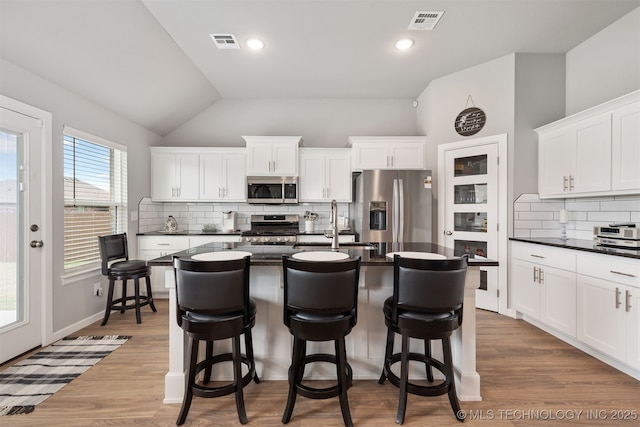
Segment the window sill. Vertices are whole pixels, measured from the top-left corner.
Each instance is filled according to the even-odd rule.
[[[78,267],[64,272],[66,273],[60,277],[62,286],[66,286],[85,280],[94,278],[97,276],[102,276],[101,271],[101,267],[98,265],[91,265],[87,266]]]

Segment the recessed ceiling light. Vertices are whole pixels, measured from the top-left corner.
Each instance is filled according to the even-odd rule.
[[[264,47],[264,43],[263,41],[258,39],[252,38],[253,39],[248,39],[246,42],[246,46],[251,49],[254,50],[259,50],[263,48]]]
[[[409,39],[400,39],[402,40],[398,40],[395,44],[395,47],[400,50],[404,50],[408,49],[414,44],[413,40]]]

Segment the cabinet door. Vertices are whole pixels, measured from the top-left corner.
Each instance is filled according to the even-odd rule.
[[[245,155],[237,153],[239,154],[228,154],[224,156],[224,165],[223,169],[225,173],[224,176],[224,201],[234,202],[238,201],[242,202],[246,202],[247,197],[246,194],[247,189],[246,182],[246,175],[245,171],[246,163]]]
[[[541,271],[539,275],[543,290],[540,320],[547,325],[574,338],[576,337],[576,277],[575,273],[550,267],[541,267]]]
[[[575,150],[576,161],[574,171],[570,178],[570,193],[577,193],[607,191],[611,189],[611,113],[606,113],[578,123],[572,127],[572,134],[575,139]]]
[[[199,156],[196,154],[180,154],[176,156],[176,170],[177,180],[176,185],[178,188],[177,198],[181,200],[199,200]]]
[[[300,202],[326,201],[326,187],[325,183],[326,163],[324,155],[302,153],[300,157]]]
[[[354,170],[377,169],[386,169],[390,168],[388,161],[388,148],[386,144],[382,143],[362,143],[356,144],[354,143],[352,147],[354,159]]]
[[[274,163],[273,172],[282,175],[297,176],[298,174],[297,164],[298,156],[297,143],[274,143],[272,147],[272,159]]]
[[[541,134],[539,138],[539,159],[538,190],[541,197],[550,196],[565,196],[569,188],[569,178],[574,168],[575,158],[575,145],[566,129],[552,132],[546,134]]]
[[[627,353],[626,357],[627,363],[637,369],[640,369],[640,288],[628,287],[625,290],[625,300],[624,302],[627,321],[626,322],[627,326],[626,335]]]
[[[260,143],[251,144],[247,143],[247,175],[262,174],[270,174],[272,171],[272,144]]]
[[[625,335],[624,286],[600,279],[582,275],[578,275],[577,291],[578,295],[577,304],[577,336],[579,340],[604,353],[619,360],[626,359]]]
[[[326,156],[326,174],[325,185],[327,189],[326,194],[327,199],[331,200],[335,199],[339,202],[351,202],[351,193],[352,187],[350,157],[348,154],[331,154]]]
[[[156,153],[152,153],[151,158],[151,198],[155,201],[160,201],[171,200],[175,197],[176,191],[176,175],[175,154]]]
[[[534,264],[515,259],[512,260],[513,267],[512,274],[512,283],[515,284],[515,307],[517,311],[530,316],[536,319],[540,319],[541,286],[538,282],[539,272],[538,267]]]
[[[425,164],[424,151],[424,144],[409,143],[405,144],[399,143],[390,144],[389,150],[390,162],[390,167],[394,169],[424,169]]]
[[[218,200],[222,199],[223,195],[224,180],[223,179],[223,156],[220,152],[215,154],[205,154],[200,156],[200,174],[201,182],[199,200]]]
[[[620,109],[614,110],[612,120],[612,190],[636,190],[640,191],[640,167],[638,167],[640,159],[640,103],[636,102]]]

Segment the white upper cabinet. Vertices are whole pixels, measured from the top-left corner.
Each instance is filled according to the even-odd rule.
[[[199,173],[198,154],[188,153],[178,151],[167,148],[151,147],[151,198],[155,201],[180,201],[197,200],[199,197]]]
[[[244,149],[236,149],[228,148],[208,151],[200,155],[200,200],[228,202],[246,202],[246,179],[245,168],[246,158]]]
[[[640,161],[640,91],[638,91],[585,111],[536,129],[539,135],[539,192],[541,198],[570,198],[575,197],[640,193],[640,173],[637,166]]]
[[[640,189],[640,102],[636,102],[613,111],[612,120],[613,125],[612,140],[612,190],[635,190]]]
[[[151,198],[155,201],[201,201],[242,202],[246,201],[245,150],[241,148],[224,148],[174,147],[151,147]]]
[[[244,136],[242,137],[246,142],[246,174],[250,176],[265,176],[269,175],[288,176],[298,176],[298,148],[302,140],[301,136]]]
[[[349,137],[349,145],[352,150],[352,169],[358,171],[369,169],[416,169],[420,170],[425,168],[426,137],[420,136],[384,136],[380,137]]]
[[[339,202],[351,202],[351,155],[349,149],[300,148],[300,193],[299,202],[328,202],[334,199]]]

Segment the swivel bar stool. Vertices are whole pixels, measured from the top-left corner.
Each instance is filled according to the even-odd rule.
[[[462,323],[462,314],[467,263],[467,257],[438,260],[413,259],[394,255],[394,295],[385,301],[383,310],[388,331],[383,369],[378,383],[383,384],[386,379],[399,388],[399,402],[396,423],[400,424],[404,423],[407,401],[407,393],[425,396],[435,396],[447,394],[456,418],[460,421],[464,421],[456,393],[450,340],[450,336]],[[409,360],[425,363],[427,380],[434,383],[432,367],[444,374],[444,381],[430,385],[418,385],[408,381]],[[444,362],[434,359],[430,354],[430,340],[442,340]],[[424,339],[425,349],[424,354],[410,352],[410,338]],[[402,335],[402,352],[393,354],[395,332]],[[400,378],[392,372],[391,366],[399,361],[401,365]]]
[[[255,323],[256,305],[249,295],[250,256],[244,258],[220,261],[203,261],[174,257],[173,262],[176,286],[177,322],[188,336],[188,352],[189,358],[183,403],[176,424],[181,425],[186,419],[194,395],[206,398],[218,397],[234,393],[239,422],[245,424],[247,420],[242,389],[253,380],[259,382],[255,369],[251,331]],[[211,376],[212,365],[230,360],[233,364],[233,382],[220,386],[208,386]],[[215,340],[232,339],[232,352],[213,355],[213,344]],[[198,362],[199,341],[205,341],[207,345],[205,359]],[[246,355],[241,354],[240,335],[244,335]],[[205,371],[202,381],[198,382],[196,378],[200,371]],[[246,365],[248,372],[242,377],[242,364]]]
[[[122,313],[126,310],[135,309],[137,324],[141,323],[140,307],[149,305],[153,312],[157,311],[153,301],[150,279],[151,271],[144,260],[129,260],[127,238],[126,233],[112,235],[98,236],[101,259],[102,274],[108,277],[109,284],[105,314],[101,326],[106,325],[110,316],[111,311],[118,310]],[[122,294],[120,298],[113,299],[115,284],[117,280],[122,280]],[[134,296],[127,296],[127,282],[130,279],[134,281]],[[143,277],[146,281],[146,295],[141,295],[139,281]],[[133,299],[133,304],[126,304]]]
[[[323,399],[339,396],[342,415],[345,425],[349,427],[353,425],[347,397],[347,389],[352,385],[352,370],[346,359],[345,338],[357,323],[357,299],[360,264],[360,258],[328,262],[316,261],[299,261],[283,255],[284,293],[284,323],[294,337],[292,359],[288,375],[289,389],[287,402],[281,423],[287,424],[291,418],[297,395],[313,399]],[[336,364],[337,385],[325,388],[316,388],[302,384],[306,363],[327,362]],[[306,355],[306,341],[335,341],[335,355],[321,353]]]

